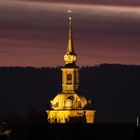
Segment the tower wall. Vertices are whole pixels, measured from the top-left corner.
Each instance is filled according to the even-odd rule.
[[[61,68],[62,72],[62,91],[65,92],[77,91],[79,86],[79,68]]]

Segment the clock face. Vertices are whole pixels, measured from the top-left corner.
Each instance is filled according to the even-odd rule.
[[[64,57],[64,60],[67,62],[72,63],[76,61],[76,56],[74,55],[70,55],[66,54]]]
[[[69,61],[72,61],[72,58],[69,54],[68,57],[67,57]]]

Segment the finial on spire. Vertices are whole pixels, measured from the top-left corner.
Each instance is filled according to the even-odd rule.
[[[72,14],[72,11],[70,7],[68,10],[69,15],[71,12]]]

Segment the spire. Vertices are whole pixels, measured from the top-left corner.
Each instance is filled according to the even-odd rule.
[[[73,45],[72,30],[72,21],[71,10],[68,10],[69,18],[69,25],[68,40],[68,45],[67,50],[64,56],[64,58],[66,65],[70,64],[74,64],[74,66],[77,59],[77,56],[74,51]]]
[[[71,14],[72,12],[69,8],[68,12],[69,16],[69,28],[68,39],[68,43],[67,54],[75,54],[73,46],[73,42],[72,31],[72,18]]]

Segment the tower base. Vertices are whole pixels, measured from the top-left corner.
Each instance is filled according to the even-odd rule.
[[[46,111],[48,115],[48,122],[51,123],[94,123],[95,110],[46,110]]]

